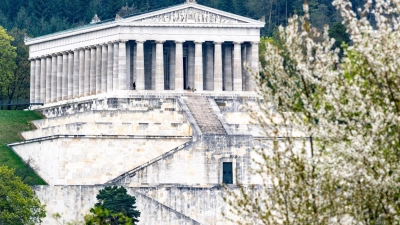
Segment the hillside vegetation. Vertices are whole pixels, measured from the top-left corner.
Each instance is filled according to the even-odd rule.
[[[38,176],[33,170],[22,161],[20,157],[16,154],[9,148],[5,145],[7,144],[20,141],[22,140],[19,134],[21,132],[34,129],[34,125],[29,122],[33,120],[41,119],[43,117],[35,111],[25,111],[9,110],[11,111],[0,110],[0,166],[7,166],[10,168],[16,168],[16,174],[22,178],[24,182],[30,185],[40,185],[45,184],[45,181]]]

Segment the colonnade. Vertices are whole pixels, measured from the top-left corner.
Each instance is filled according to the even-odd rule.
[[[258,72],[258,42],[224,42],[180,41],[150,41],[138,40],[132,41],[121,40],[74,49],[30,59],[31,65],[31,80],[30,99],[31,103],[48,103],[119,90],[129,90],[133,88],[133,82],[135,82],[136,90],[183,90],[189,87],[194,88],[198,91],[206,90],[215,91],[254,91],[254,84],[249,73],[244,67],[244,62],[248,62],[253,71]]]

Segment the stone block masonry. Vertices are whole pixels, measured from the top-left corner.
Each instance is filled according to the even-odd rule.
[[[63,222],[78,220],[94,205],[95,196],[104,185],[123,185],[128,188],[130,193],[137,197],[137,205],[142,214],[139,224],[230,224],[221,214],[229,209],[222,199],[226,192],[222,189],[223,178],[223,164],[227,162],[232,163],[233,183],[227,186],[233,190],[238,190],[238,184],[254,186],[261,184],[261,180],[249,172],[254,166],[251,161],[257,156],[252,148],[267,148],[273,145],[267,138],[261,143],[247,130],[243,129],[239,135],[233,128],[236,124],[249,125],[249,118],[242,106],[255,103],[256,99],[250,96],[220,95],[213,96],[202,93],[173,94],[167,93],[137,93],[125,92],[119,95],[89,96],[73,101],[65,101],[61,104],[44,106],[39,109],[47,118],[33,122],[38,130],[21,133],[26,141],[8,145],[24,160],[31,159],[37,172],[50,186],[36,187],[35,192],[47,206],[48,214],[61,213]],[[48,215],[43,224],[54,224],[54,220]]]

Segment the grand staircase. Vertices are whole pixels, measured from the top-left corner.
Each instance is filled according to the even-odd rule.
[[[200,96],[189,96],[184,100],[189,109],[197,123],[202,133],[206,135],[211,134],[217,134],[222,135],[227,134],[222,124],[213,110],[209,102],[206,97]]]

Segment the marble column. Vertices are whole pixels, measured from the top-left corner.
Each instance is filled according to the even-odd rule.
[[[155,90],[164,90],[164,58],[163,45],[164,41],[156,41],[156,59],[155,84]]]
[[[112,90],[114,91],[118,90],[119,84],[118,72],[118,68],[119,50],[119,42],[114,42],[113,45],[114,49],[113,60],[113,71],[112,76],[113,74],[112,83]]]
[[[175,74],[176,66],[176,47],[175,43],[170,42],[170,58],[169,75],[169,90],[175,90],[175,78],[176,72]]]
[[[202,49],[202,43],[204,42],[195,42],[195,77],[194,88],[198,91],[202,91],[203,89],[203,68]]]
[[[206,60],[205,58],[206,66],[206,71],[205,87],[206,89],[204,90],[214,90],[214,48],[213,44],[214,43],[208,42],[206,44]]]
[[[151,55],[152,59],[151,57],[151,90],[156,90],[156,58],[156,43],[151,43],[152,54]]]
[[[242,91],[246,91],[247,90],[246,86],[247,80],[247,71],[245,67],[245,63],[247,62],[247,45],[245,44],[244,43],[241,47],[241,52],[242,58],[241,62],[242,68]]]
[[[68,54],[68,86],[67,95],[67,99],[72,99],[73,95],[73,90],[74,86],[73,82],[74,70],[74,53],[73,51],[69,51]]]
[[[188,57],[187,80],[187,85],[185,88],[186,90],[188,85],[190,88],[192,88],[194,87],[195,79],[195,48],[194,44],[191,43],[193,42],[189,42],[188,45]]]
[[[35,75],[35,103],[40,103],[40,83],[41,67],[41,62],[40,58],[36,58]]]
[[[260,76],[259,75],[259,65],[258,67],[259,61],[259,46],[258,48],[259,43],[257,42],[251,42],[251,53],[252,51],[251,58],[251,67],[256,77]],[[249,87],[249,91],[255,91],[256,85],[255,87],[255,82],[253,77],[250,78]]]
[[[51,75],[51,102],[56,102],[57,100],[57,54],[52,54],[52,58]]]
[[[58,101],[62,100],[62,84],[63,66],[63,56],[61,52],[59,53],[57,53],[57,96],[56,101]]]
[[[96,94],[97,94],[101,93],[102,71],[102,59],[103,61],[102,54],[102,46],[100,45],[96,45],[96,65],[95,63],[96,71]]]
[[[183,62],[183,41],[175,41],[175,83],[174,88],[175,86],[175,90],[181,90],[185,89],[183,86],[184,79]]]
[[[224,56],[223,69],[224,83],[225,91],[231,91],[233,90],[232,79],[232,48],[230,44],[226,44],[225,46],[224,44]]]
[[[90,46],[90,68],[89,89],[89,94],[92,95],[96,94],[96,57],[96,46]]]
[[[51,100],[51,96],[52,74],[52,60],[51,55],[47,55],[46,58],[46,99],[45,103],[50,103],[52,99]]]
[[[136,40],[136,68],[135,66],[136,72],[136,89],[139,90],[145,90],[145,86],[144,67],[144,41],[140,40]]]
[[[128,88],[130,85],[128,83],[127,74],[127,70],[126,66],[127,62],[126,49],[126,41],[124,40],[120,40],[119,43],[118,62],[118,74],[119,86],[118,90],[128,90]]]
[[[36,64],[35,59],[31,58],[30,61],[30,103],[34,103],[35,101],[35,70]]]
[[[75,98],[79,97],[80,92],[79,91],[79,82],[80,78],[79,73],[80,65],[79,56],[80,58],[80,53],[79,49],[74,49],[74,62],[73,67],[74,65],[73,74],[73,98]]]
[[[63,61],[62,78],[62,98],[63,100],[67,99],[68,95],[68,52],[63,52]]]
[[[222,81],[222,47],[221,42],[214,42],[214,50],[215,48],[214,57],[214,91],[222,91],[223,86]]]
[[[90,95],[90,61],[90,47],[85,47],[85,56],[84,73],[84,96],[86,96]]]
[[[40,81],[40,101],[41,103],[45,103],[46,97],[46,56],[42,56],[40,61],[41,61]]]
[[[107,59],[108,57],[108,48],[107,44],[104,43],[102,46],[102,52],[101,75],[101,93],[103,93],[107,92],[107,73],[108,67],[107,69],[108,63]]]
[[[79,97],[85,96],[84,95],[84,85],[85,67],[85,50],[84,48],[80,48],[79,51]]]
[[[113,90],[113,67],[114,51],[114,47],[112,42],[109,42],[108,45],[108,51],[107,68],[107,92],[109,92]]]
[[[233,69],[234,67],[233,74],[233,90],[236,91],[242,91],[242,69],[241,50],[241,42],[234,42],[233,62]]]

